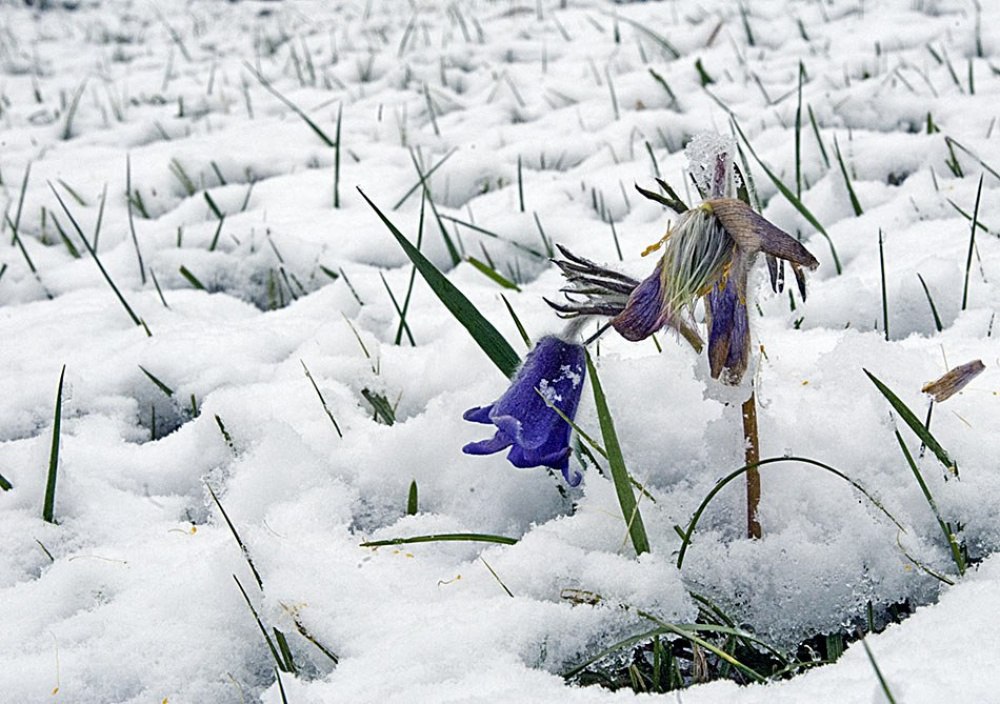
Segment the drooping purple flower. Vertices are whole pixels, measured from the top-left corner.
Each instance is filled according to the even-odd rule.
[[[569,472],[569,442],[571,426],[548,405],[556,406],[567,418],[574,418],[580,399],[586,372],[584,346],[547,335],[539,340],[514,377],[508,390],[493,404],[469,409],[463,416],[464,420],[497,426],[493,438],[465,445],[462,452],[475,455],[491,454],[511,447],[507,458],[515,467],[524,468],[545,466],[560,470],[568,483],[573,486],[579,483],[581,475]]]
[[[734,385],[740,381],[748,365],[750,340],[747,310],[747,278],[758,254],[763,253],[778,260],[791,262],[799,280],[801,268],[813,269],[819,264],[802,244],[758,214],[744,202],[731,198],[713,198],[686,212],[668,235],[664,253],[650,276],[635,286],[622,310],[611,319],[611,323],[622,336],[633,341],[643,339],[667,324],[678,327],[677,322],[692,314],[697,299],[706,297],[706,314],[709,331],[709,357],[712,376]]]

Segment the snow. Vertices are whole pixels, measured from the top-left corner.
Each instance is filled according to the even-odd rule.
[[[698,617],[691,591],[708,596],[759,637],[780,647],[864,625],[869,603],[882,626],[889,606],[906,600],[917,612],[865,639],[898,702],[997,701],[1000,508],[997,311],[1000,131],[990,107],[999,92],[1000,7],[963,0],[746,2],[752,46],[736,3],[714,0],[615,4],[601,0],[356,2],[132,2],[83,0],[72,7],[0,3],[0,201],[7,214],[0,251],[0,473],[13,487],[0,493],[0,700],[15,702],[281,702],[271,655],[234,576],[265,623],[284,632],[300,672],[280,675],[289,702],[619,702],[678,698],[565,684],[560,674],[650,625],[636,611],[681,624]],[[822,264],[809,275],[809,300],[767,293],[762,262],[751,279],[763,316],[751,309],[762,457],[811,457],[856,480],[904,526],[905,533],[848,483],[802,460],[762,467],[761,541],[746,540],[742,484],[732,483],[706,508],[680,570],[678,533],[719,479],[744,464],[738,406],[748,388],[722,389],[710,379],[707,361],[669,333],[635,345],[609,334],[591,346],[629,470],[656,500],[639,502],[653,552],[635,558],[611,479],[586,468],[581,487],[567,488],[556,471],[514,469],[502,456],[464,456],[460,448],[481,433],[461,412],[501,396],[508,382],[417,276],[406,321],[417,345],[395,344],[400,320],[386,286],[401,305],[412,273],[407,257],[355,189],[359,187],[475,304],[522,355],[527,351],[500,295],[504,294],[532,339],[559,332],[561,323],[541,299],[556,297],[563,281],[544,256],[546,240],[643,279],[656,259],[639,257],[678,217],[634,192],[660,174],[692,205],[688,158],[732,141],[729,108],[763,161],[794,191],[798,62],[807,72],[802,91],[801,200],[828,231],[843,270],[838,276],[830,244],[780,192],[742,144],[765,217],[802,240]],[[961,480],[949,479],[930,451],[918,463],[940,511],[978,564],[959,579],[939,527],[896,442],[897,426],[913,454],[920,445],[862,371],[878,376],[922,418],[928,404],[922,385],[975,358],[987,367],[965,390],[934,409],[932,432],[959,464]],[[787,680],[742,687],[728,681],[695,685],[679,693],[684,702],[880,702],[885,698],[863,647],[854,643],[838,661]],[[447,232],[466,255],[491,262],[521,290],[503,289],[466,262],[453,266],[436,217],[411,186],[450,153],[426,181]],[[42,520],[58,378],[66,365],[54,524]],[[509,536],[518,543],[436,542],[370,548],[361,542],[464,531]],[[333,208],[336,152],[253,76],[256,70],[332,139],[343,108],[338,208]],[[105,270],[152,336],[132,321],[86,250],[53,190],[92,241]],[[587,382],[576,423],[597,439],[601,431]],[[963,304],[972,214],[981,173],[980,224]],[[366,395],[381,394],[395,410],[395,425],[376,423]],[[208,487],[236,528],[263,583],[258,584]],[[856,216],[834,149],[835,137],[863,213]],[[883,232],[888,335],[883,320],[879,231]],[[143,272],[130,227],[125,163],[133,190],[132,216]],[[300,627],[340,658],[336,665],[299,632]],[[412,481],[418,486],[418,514],[405,511]],[[340,430],[332,424],[302,366],[306,365]],[[830,166],[819,148],[806,108],[814,114]],[[655,38],[664,36],[682,56],[674,60]],[[921,277],[942,321],[938,332]],[[715,82],[702,88],[695,60]],[[946,587],[919,565],[957,581]],[[220,226],[204,194],[227,216]]]

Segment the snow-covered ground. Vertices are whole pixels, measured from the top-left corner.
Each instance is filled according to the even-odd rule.
[[[256,2],[90,0],[40,11],[9,0],[0,5],[0,172],[5,216],[0,248],[0,472],[9,488],[0,492],[0,699],[4,702],[622,702],[635,694],[566,684],[560,675],[618,641],[651,628],[638,609],[671,623],[694,622],[701,593],[763,640],[785,650],[814,635],[851,631],[905,603],[917,613],[865,639],[897,702],[999,702],[1000,498],[1000,348],[993,334],[1000,282],[1000,59],[1000,5],[972,0],[682,0],[617,5],[599,0]],[[562,326],[543,298],[557,299],[562,278],[544,255],[548,240],[641,279],[653,263],[640,255],[677,215],[637,194],[660,173],[687,203],[697,203],[683,146],[704,130],[731,135],[730,109],[757,155],[825,227],[825,238],[777,188],[741,140],[766,218],[801,238],[822,265],[809,275],[809,300],[770,293],[758,265],[759,310],[751,310],[762,457],[803,456],[835,467],[863,487],[905,527],[903,532],[850,484],[800,461],[763,467],[762,540],[745,539],[743,490],[733,482],[709,506],[678,571],[678,532],[719,479],[743,464],[738,407],[726,404],[703,359],[670,332],[636,345],[605,334],[595,357],[629,470],[655,500],[639,501],[652,551],[636,560],[611,479],[589,467],[573,489],[555,471],[513,469],[502,456],[468,457],[460,449],[485,435],[461,413],[498,398],[508,382],[418,275],[402,333],[396,306],[404,302],[413,267],[357,186],[414,242],[444,271],[522,355],[526,350],[501,293],[534,340]],[[961,469],[950,482],[931,451],[918,462],[939,510],[976,564],[962,577],[893,433],[897,427],[915,457],[920,443],[862,371],[869,369],[923,418],[928,401],[919,388],[955,365],[979,358],[987,368],[965,391],[935,408],[931,430]],[[886,699],[865,649],[854,643],[838,662],[771,684],[701,683],[680,693],[683,702],[872,702]],[[364,541],[463,531],[508,536],[517,543],[440,542],[369,548]],[[60,372],[65,364],[53,524],[43,519]],[[298,672],[280,675],[247,598],[270,636],[283,631]],[[593,396],[585,391],[576,423],[600,437]],[[488,262],[520,289],[503,289],[466,259]],[[214,491],[259,573],[259,584],[210,491]],[[394,407],[395,424],[375,421],[372,398]],[[975,247],[970,255],[970,222],[983,175]],[[441,225],[419,192],[421,163]],[[58,196],[95,249],[108,279],[86,248]],[[884,331],[879,232],[883,243],[888,336]],[[464,258],[454,267],[441,227]],[[410,484],[416,483],[418,512],[407,513]]]

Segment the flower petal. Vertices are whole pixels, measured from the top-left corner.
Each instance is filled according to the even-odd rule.
[[[623,311],[611,319],[611,324],[620,335],[630,341],[638,341],[644,339],[663,327],[669,315],[669,311],[665,309],[665,302],[662,293],[662,278],[663,260],[661,257],[651,275],[638,284],[630,296]]]
[[[513,439],[508,435],[502,431],[498,431],[492,438],[485,440],[466,444],[462,449],[463,453],[474,455],[484,455],[496,453],[512,445]]]
[[[463,413],[463,419],[467,421],[486,424],[491,424],[490,414],[493,409],[495,404],[491,404],[487,406],[477,407],[469,409]]]
[[[707,297],[706,304],[709,332],[709,357],[711,376],[717,379],[721,376],[724,383],[737,384],[741,380],[748,366],[750,346],[749,323],[746,306],[738,294],[739,285],[731,276],[724,287],[715,287]]]
[[[813,256],[798,240],[774,225],[757,213],[745,203],[737,199],[722,198],[707,201],[716,217],[741,249],[752,256],[761,251],[779,258],[810,269],[815,269],[819,263]]]

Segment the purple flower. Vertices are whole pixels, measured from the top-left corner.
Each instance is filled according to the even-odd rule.
[[[510,387],[495,403],[470,409],[463,416],[464,420],[497,426],[493,438],[468,444],[463,449],[464,453],[476,455],[492,454],[510,447],[507,458],[515,467],[524,468],[543,466],[559,469],[570,486],[576,486],[581,478],[579,473],[570,474],[568,466],[571,426],[548,405],[556,406],[567,418],[574,418],[579,402],[585,377],[585,351],[582,345],[567,342],[555,336],[547,336],[539,340],[513,379]]]
[[[819,263],[797,240],[769,222],[740,200],[729,198],[713,198],[684,213],[667,238],[664,253],[650,276],[635,287],[621,311],[610,320],[621,336],[633,341],[644,339],[666,324],[679,329],[685,315],[690,315],[697,300],[705,296],[709,338],[709,357],[712,376],[731,384],[739,383],[748,365],[750,341],[747,307],[747,285],[748,275],[758,255],[763,253],[779,261],[791,264],[804,295],[802,268],[814,269]]]

